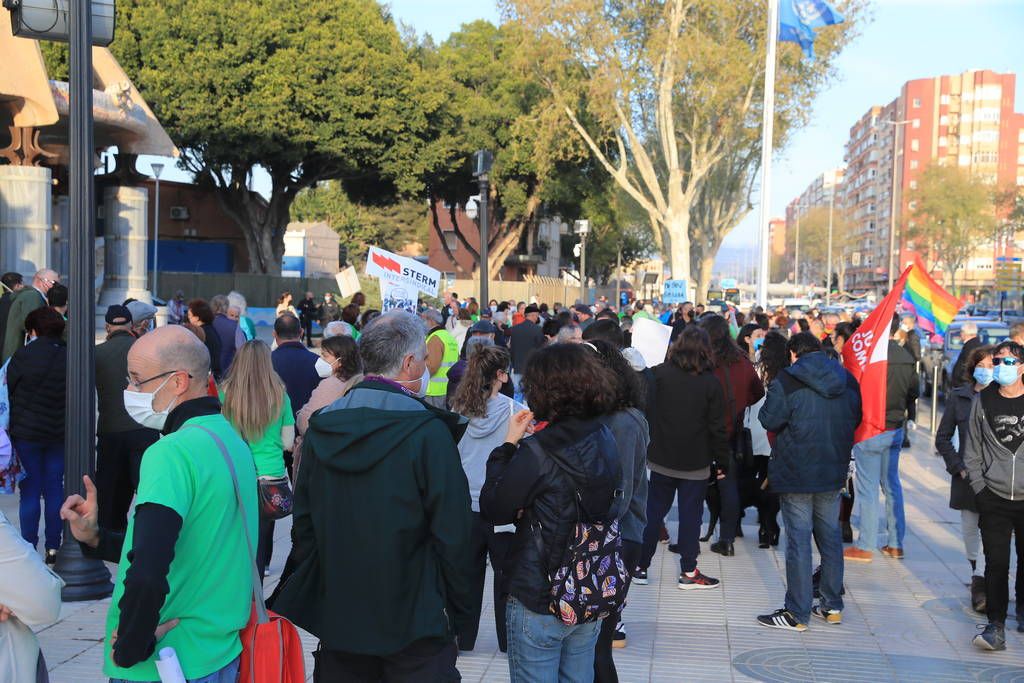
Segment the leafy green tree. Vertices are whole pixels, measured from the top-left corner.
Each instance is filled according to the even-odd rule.
[[[930,252],[933,260],[939,262],[944,273],[949,278],[950,288],[955,291],[957,273],[982,244],[990,241],[997,225],[993,187],[957,166],[931,164],[921,173],[916,190],[911,190],[908,196],[912,224],[908,223],[907,235],[914,240],[916,249]]]
[[[197,183],[214,188],[224,210],[238,222],[246,238],[252,271],[278,274],[284,249],[283,238],[292,203],[301,191],[327,179],[338,179],[354,199],[416,192],[419,187],[421,150],[431,115],[442,103],[418,65],[412,60],[388,12],[372,0],[257,0],[243,3],[202,0],[120,0],[118,33],[112,50],[182,152],[181,166],[193,174]],[[258,167],[269,173],[271,186],[267,200],[248,189]]]
[[[714,252],[749,206],[749,191],[759,165],[767,4],[761,0],[667,0],[641,3],[599,2],[592,0],[503,0],[504,11],[526,29],[521,50],[532,57],[535,73],[551,93],[559,111],[600,164],[647,213],[665,260],[670,264],[673,277],[691,279],[691,245],[697,241],[697,287],[706,290]],[[808,122],[812,100],[832,78],[836,56],[851,38],[862,13],[863,0],[839,2],[848,23],[820,31],[813,61],[804,59],[796,45],[783,44],[779,47],[776,92],[775,148],[782,149],[792,132]],[[710,182],[714,190],[701,199],[702,188]]]

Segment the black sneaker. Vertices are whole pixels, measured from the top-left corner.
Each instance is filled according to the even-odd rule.
[[[820,589],[821,573],[822,569],[820,564],[813,572],[812,577],[813,595],[814,599],[821,599]],[[841,589],[841,595],[845,595],[845,585]]]
[[[680,575],[677,587],[681,590],[691,590],[710,589],[717,588],[721,582],[717,579],[705,576],[699,570],[695,570],[693,576],[689,576],[685,573]]]
[[[832,625],[837,625],[841,624],[842,619],[840,610],[828,610],[824,609],[819,605],[814,605],[811,612],[812,616],[816,617]]]
[[[801,632],[807,630],[807,625],[798,622],[791,612],[783,608],[776,611],[770,614],[758,616],[756,621],[765,627]]]
[[[638,585],[648,585],[649,581],[648,580],[647,570],[638,567],[634,571],[632,575],[631,582]]]
[[[623,623],[619,622],[613,635],[612,647],[618,649],[625,648],[627,643],[627,637],[625,632]]]
[[[1005,638],[1005,631],[1003,625],[999,624],[990,624],[978,628],[984,628],[973,640],[973,644],[980,649],[991,651],[1000,651],[1006,649]]]

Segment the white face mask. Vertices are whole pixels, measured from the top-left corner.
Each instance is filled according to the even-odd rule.
[[[123,393],[124,406],[129,416],[138,423],[144,427],[158,430],[162,430],[165,424],[167,416],[174,406],[174,400],[162,411],[156,412],[153,407],[154,395],[161,390],[173,376],[173,374],[166,378],[162,384],[152,393],[137,392],[125,389]]]
[[[323,358],[318,358],[314,366],[317,373],[320,378],[328,378],[333,372],[333,364],[328,362]]]
[[[428,367],[424,363],[424,370],[419,382],[419,388],[415,391],[409,390],[420,398],[424,397],[428,388],[431,376]],[[412,384],[415,380],[397,380],[399,384],[407,385]]]

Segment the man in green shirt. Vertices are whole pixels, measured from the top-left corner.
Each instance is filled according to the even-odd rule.
[[[86,499],[71,495],[60,512],[87,555],[120,562],[107,620],[103,672],[114,681],[159,681],[154,661],[159,648],[173,647],[189,681],[235,680],[241,648],[239,632],[246,624],[252,607],[253,557],[242,526],[245,521],[250,539],[257,534],[256,476],[251,451],[221,414],[219,400],[206,395],[211,361],[206,346],[184,327],[169,325],[143,336],[132,347],[128,356],[129,383],[124,395],[127,412],[141,425],[161,430],[162,438],[145,451],[134,513],[125,534],[98,527],[95,488],[86,476]],[[210,431],[223,442],[234,465],[245,511],[239,510],[231,474]]]
[[[24,326],[25,320],[32,311],[48,305],[47,294],[52,286],[58,282],[59,276],[54,270],[44,269],[37,272],[34,276],[30,287],[26,287],[17,292],[12,300],[8,314],[3,342],[2,362],[6,362],[25,342],[26,331]]]

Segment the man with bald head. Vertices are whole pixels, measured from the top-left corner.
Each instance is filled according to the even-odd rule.
[[[35,274],[30,287],[26,287],[17,292],[11,302],[6,323],[1,363],[5,362],[19,348],[25,344],[26,334],[24,322],[30,312],[48,305],[47,294],[52,286],[59,281],[59,275],[51,269],[42,269]]]
[[[134,514],[124,534],[98,526],[95,486],[85,476],[86,498],[71,495],[60,510],[86,555],[120,563],[107,619],[103,672],[113,680],[157,681],[160,677],[154,664],[159,648],[173,647],[187,679],[236,680],[241,649],[239,632],[247,623],[252,602],[254,559],[248,539],[257,535],[256,473],[250,449],[222,415],[219,400],[206,394],[211,364],[207,347],[183,326],[158,327],[134,343],[128,354],[128,386],[124,393],[125,411],[142,426],[161,431],[163,437],[146,450],[142,463]],[[231,472],[225,459],[231,460],[245,514],[240,509]]]

